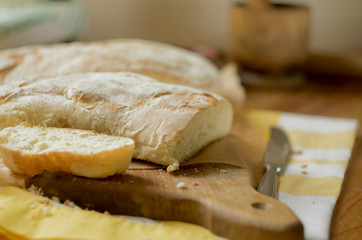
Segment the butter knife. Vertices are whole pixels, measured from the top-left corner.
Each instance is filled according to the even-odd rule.
[[[286,135],[282,130],[278,128],[272,127],[271,130],[271,136],[264,155],[264,162],[266,169],[266,171],[258,188],[258,192],[259,192],[271,197],[276,198],[277,182],[277,176],[279,172],[283,169],[283,166],[289,154],[290,150],[290,145],[288,139]]]

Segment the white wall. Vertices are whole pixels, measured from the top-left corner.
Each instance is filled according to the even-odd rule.
[[[97,40],[122,37],[136,37],[180,44],[206,44],[227,50],[228,34],[228,18],[229,8],[234,1],[230,0],[77,0],[85,5],[89,12],[89,24],[85,33],[81,36],[80,40]],[[310,46],[312,50],[327,51],[362,50],[362,0],[285,0],[282,2],[299,3],[309,6],[311,14]]]
[[[310,44],[312,49],[338,51],[348,51],[357,50],[362,51],[362,0],[304,0],[306,1],[298,0],[290,0],[284,2],[297,3],[304,3],[311,9],[311,15]]]

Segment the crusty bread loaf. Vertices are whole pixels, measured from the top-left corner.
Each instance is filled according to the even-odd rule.
[[[190,157],[212,141],[226,135],[230,131],[232,120],[232,108],[230,103],[220,96],[188,87],[161,83],[143,75],[131,73],[84,73],[43,79],[24,85],[6,85],[0,86],[0,129],[27,121],[34,125],[39,125],[53,127],[64,127],[93,130],[104,133],[132,138],[135,142],[134,158],[141,159],[168,166],[168,170],[177,169],[180,163]]]
[[[124,71],[140,73],[154,78],[158,81],[177,84],[186,85],[215,92],[220,88],[220,82],[217,68],[208,60],[197,54],[190,51],[166,44],[144,40],[130,39],[113,40],[96,42],[78,42],[67,44],[60,44],[37,46],[30,46],[0,51],[0,82],[6,83],[14,81],[20,82],[31,80],[34,78],[61,75],[73,73],[96,72],[115,72]]]
[[[31,176],[39,174],[46,170],[50,172],[62,171],[71,173],[75,175],[98,178],[102,178],[119,173],[123,173],[128,167],[132,158],[134,147],[134,142],[132,139],[102,134],[97,134],[91,131],[62,128],[48,128],[27,126],[23,124],[17,126],[5,128],[0,131],[0,153],[6,166],[14,172]]]

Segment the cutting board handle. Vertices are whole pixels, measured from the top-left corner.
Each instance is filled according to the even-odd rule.
[[[208,221],[212,224],[210,225],[203,223],[203,225],[217,234],[228,237],[230,239],[271,239],[275,240],[288,239],[303,239],[303,228],[301,223],[291,211],[281,202],[259,193],[252,188],[248,189],[243,189],[249,192],[245,199],[240,199],[240,204],[224,202],[210,202],[208,209],[212,212],[207,216],[212,216]],[[208,205],[203,202],[203,206]]]

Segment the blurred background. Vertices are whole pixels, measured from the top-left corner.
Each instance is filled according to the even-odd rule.
[[[90,41],[117,38],[141,38],[165,42],[183,46],[205,45],[227,55],[230,51],[230,9],[233,4],[244,1],[225,0],[101,0],[48,1],[44,0],[0,0],[0,49],[15,47],[31,44],[76,41]],[[319,52],[337,54],[351,54],[362,53],[362,0],[286,0],[269,2],[296,4],[307,6],[310,11],[308,46],[311,52]]]
[[[211,45],[226,50],[228,43],[228,16],[231,5],[238,1],[226,0],[154,0],[125,0],[121,1],[115,0],[79,0],[85,7],[89,15],[89,26],[81,39],[88,40],[122,37],[140,37],[180,44],[189,43]],[[362,0],[298,0],[286,0],[284,1],[270,1],[272,2],[307,5],[311,10],[310,47],[315,50],[337,51],[362,49]]]
[[[228,18],[230,6],[237,1],[229,0],[133,0],[78,0],[70,1],[0,0],[0,47],[5,48],[29,43],[76,40],[88,41],[124,37],[135,37],[161,41],[178,44],[204,44],[219,48],[226,51],[228,47]],[[301,4],[309,7],[311,11],[310,34],[310,46],[311,50],[332,51],[347,51],[362,50],[362,0],[285,0],[270,2]]]

